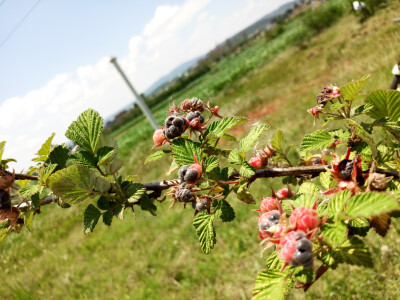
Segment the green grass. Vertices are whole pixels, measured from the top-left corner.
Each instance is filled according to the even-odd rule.
[[[244,205],[232,196],[229,200],[238,214],[234,222],[226,224],[216,223],[217,245],[210,255],[202,255],[192,224],[192,209],[182,209],[179,205],[168,211],[169,200],[159,205],[157,217],[138,211],[135,217],[127,210],[124,220],[115,220],[110,228],[99,224],[92,235],[85,237],[83,233],[83,209],[87,203],[67,209],[51,206],[43,207],[42,212],[35,220],[35,233],[26,230],[6,237],[0,249],[1,266],[3,283],[0,287],[2,299],[250,299],[256,275],[263,267],[267,253],[260,257],[261,248],[257,239],[257,216],[252,210],[256,205]],[[312,118],[305,110],[315,105],[315,95],[327,84],[343,84],[370,72],[373,77],[366,89],[387,88],[391,78],[391,69],[397,58],[400,39],[400,26],[390,22],[400,7],[393,1],[391,5],[360,26],[355,17],[347,15],[336,24],[308,42],[304,49],[285,46],[285,35],[271,45],[259,40],[246,49],[216,64],[210,73],[195,81],[173,97],[179,102],[185,97],[201,97],[219,106],[222,115],[243,115],[251,117],[251,122],[260,121],[270,124],[273,128],[264,141],[268,140],[276,129],[281,129],[285,134],[285,143],[298,145],[303,135],[312,131]],[[400,224],[397,220],[384,240],[371,231],[366,239],[376,264],[372,270],[342,265],[336,270],[330,270],[305,294],[297,289],[290,299],[393,299],[399,295],[400,245]],[[120,156],[126,163],[123,174],[140,174],[140,181],[145,182],[163,179],[168,168],[167,160],[143,166],[144,159],[150,153],[152,128],[139,118],[114,134],[120,146]],[[280,187],[280,180],[260,179],[251,188],[256,198],[269,194],[269,185]],[[169,104],[167,99],[156,108],[158,121],[163,121]],[[232,133],[239,136],[246,131],[246,125]],[[246,76],[231,75],[237,72],[244,67]],[[382,251],[384,245],[388,247],[388,251]],[[247,61],[251,66],[247,70]]]

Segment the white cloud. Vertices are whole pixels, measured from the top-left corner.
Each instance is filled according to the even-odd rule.
[[[110,63],[108,57],[104,57],[95,64],[78,68],[75,72],[57,75],[44,86],[21,97],[8,98],[0,106],[0,140],[7,140],[4,157],[17,158],[16,172],[31,165],[30,161],[43,142],[55,131],[54,143],[61,143],[66,141],[64,134],[69,124],[85,109],[92,108],[98,111],[105,118],[133,101],[133,97],[118,73]],[[129,55],[119,58],[119,63],[140,93],[159,78],[181,63],[205,53],[216,45],[253,22],[278,6],[284,1],[246,0],[240,5],[225,6],[223,10],[215,8],[222,3],[215,0],[187,0],[182,6],[163,5],[156,8],[153,18],[145,25],[142,34],[132,37],[128,43]]]

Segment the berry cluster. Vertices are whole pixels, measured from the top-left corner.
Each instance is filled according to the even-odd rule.
[[[204,105],[203,101],[195,97],[191,99],[185,99],[182,103],[180,107],[180,110],[185,111],[198,111],[203,112],[204,110]]]
[[[267,243],[265,249],[274,244],[279,252],[279,257],[285,261],[285,266],[289,264],[296,266],[300,265],[307,267],[312,266],[313,262],[312,244],[310,239],[315,233],[319,226],[323,223],[318,216],[316,211],[317,201],[314,204],[313,208],[300,207],[296,208],[292,207],[292,213],[288,218],[282,209],[281,202],[284,199],[291,198],[294,194],[289,187],[281,189],[275,193],[272,189],[272,197],[267,197],[262,199],[259,210],[260,214],[258,223],[259,231],[259,235],[262,240],[262,244]]]
[[[200,111],[192,111],[187,114],[186,119],[188,122],[191,128],[195,129],[196,130],[201,130],[203,126],[205,120],[203,115],[202,115]]]
[[[191,188],[186,182],[182,182],[179,186],[175,193],[175,195],[176,199],[180,202],[189,202],[193,200],[194,196],[191,190]]]
[[[340,91],[340,89],[336,86],[325,86],[321,92],[316,96],[317,102],[317,106],[313,107],[307,111],[312,114],[314,117],[314,122],[316,117],[318,117],[318,115],[325,107],[328,102],[341,96]]]
[[[312,244],[303,231],[291,231],[281,240],[279,246],[280,250],[279,255],[285,262],[295,266],[299,266],[310,267],[313,265],[313,261]]]
[[[165,127],[163,130],[163,135],[168,139],[173,139],[181,136],[185,131],[187,127],[187,123],[185,119],[183,117],[175,116],[168,116],[165,121]]]

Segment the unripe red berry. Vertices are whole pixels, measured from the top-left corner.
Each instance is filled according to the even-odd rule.
[[[262,160],[261,158],[257,156],[253,156],[249,161],[249,164],[255,168],[257,169],[261,169],[263,167]]]
[[[303,207],[298,207],[300,208],[295,209],[289,219],[290,224],[296,228],[297,230],[301,230],[302,231],[307,232],[316,228],[320,225],[320,220],[318,216],[317,212],[315,209]]]
[[[162,146],[168,139],[164,136],[163,131],[163,129],[158,129],[154,132],[153,137],[154,144],[153,148],[156,148]]]
[[[279,192],[276,192],[276,197],[277,195],[278,199],[286,199],[291,197],[295,194],[288,188],[283,188],[277,191]]]
[[[273,197],[266,197],[264,198],[263,198],[261,203],[260,206],[261,213],[263,213],[268,212],[273,210],[277,210],[279,206],[279,203],[277,199]]]

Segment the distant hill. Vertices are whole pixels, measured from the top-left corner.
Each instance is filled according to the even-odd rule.
[[[163,76],[150,86],[144,93],[147,96],[154,94],[155,94],[161,89],[169,84],[169,81],[181,76],[183,74],[193,66],[201,59],[205,56],[203,55],[202,55],[184,63],[183,63],[174,69],[169,73],[168,74]]]
[[[281,6],[274,11],[264,16],[260,19],[255,22],[251,25],[242,30],[228,39],[234,44],[241,41],[244,35],[251,36],[258,31],[267,27],[268,24],[276,17],[286,12],[286,10],[294,6],[297,1],[292,1]],[[169,85],[169,82],[180,76],[188,70],[193,66],[201,59],[205,57],[203,54],[202,56],[195,58],[180,65],[174,69],[169,73],[165,75],[160,78],[147,89],[144,93],[147,97],[148,96],[155,94],[160,90]],[[221,43],[224,44],[225,42]]]

